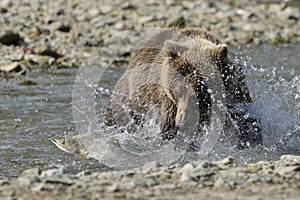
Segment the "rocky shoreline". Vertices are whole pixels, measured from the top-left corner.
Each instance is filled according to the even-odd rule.
[[[65,174],[62,169],[53,169],[42,171],[36,168],[26,170],[17,178],[9,178],[0,180],[0,199],[111,199],[183,199],[181,198],[191,199],[298,199],[300,195],[300,156],[284,155],[277,161],[261,161],[251,164],[238,164],[234,162],[234,158],[229,157],[217,162],[198,162],[183,164],[177,164],[166,167],[159,166],[157,163],[153,162],[141,167],[130,170],[122,171],[92,172],[84,171],[77,174]]]
[[[105,43],[112,35],[128,30],[135,30],[147,27],[154,27],[161,28],[174,26],[179,27],[199,27],[209,30],[224,43],[235,46],[244,45],[274,45],[282,43],[296,43],[300,41],[299,33],[300,21],[299,7],[300,3],[296,0],[292,0],[284,4],[279,1],[246,1],[242,0],[238,1],[229,0],[223,1],[181,1],[177,0],[159,1],[140,1],[136,0],[126,1],[100,1],[92,0],[84,3],[79,0],[48,1],[28,0],[23,1],[3,0],[0,4],[0,26],[4,28],[0,29],[0,77],[7,79],[13,77],[15,78],[30,71],[39,71],[51,68],[74,67],[79,67],[83,61],[88,57],[93,49],[97,48],[104,52],[101,56],[101,66],[110,63],[110,59],[120,48],[115,45],[109,45]],[[133,39],[134,35],[129,32],[124,32],[122,41],[124,48],[128,49],[126,56],[130,55],[130,51],[137,41]],[[29,81],[22,84],[35,84]]]

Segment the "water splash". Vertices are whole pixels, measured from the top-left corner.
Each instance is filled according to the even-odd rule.
[[[86,118],[83,123],[87,122],[91,123],[89,128],[81,131],[89,134],[82,134],[81,139],[92,156],[100,161],[104,164],[113,168],[120,169],[136,167],[154,160],[166,165],[179,161],[204,160],[216,160],[231,155],[236,156],[239,161],[246,162],[276,158],[285,153],[290,153],[299,154],[300,150],[300,83],[300,69],[295,60],[299,60],[299,58],[284,56],[286,52],[282,52],[281,48],[271,49],[267,49],[263,48],[253,50],[255,56],[251,56],[251,50],[241,51],[236,60],[244,65],[249,88],[254,102],[252,106],[250,114],[256,116],[259,120],[263,136],[263,146],[242,150],[237,150],[236,145],[237,144],[236,137],[230,130],[223,131],[220,121],[215,115],[211,119],[212,126],[206,132],[206,139],[213,135],[216,130],[222,132],[222,136],[219,140],[213,151],[204,154],[186,151],[188,146],[192,142],[191,138],[185,138],[187,129],[181,131],[178,135],[177,139],[167,143],[157,136],[160,131],[157,125],[148,119],[146,124],[142,127],[136,127],[130,132],[117,129],[100,126],[103,115],[103,109],[107,105],[110,92],[113,88],[113,84],[104,87],[99,83],[90,83],[90,81],[80,81],[86,85],[80,89],[94,90],[91,94],[101,100],[97,102],[91,102],[94,107],[90,110],[93,115],[97,112],[96,118],[86,113]],[[106,70],[101,69],[99,73],[95,73],[95,69],[89,69],[95,75],[105,77]],[[291,51],[288,55],[295,55]]]
[[[248,49],[242,52],[241,55],[245,60],[244,64],[248,81],[248,85],[254,101],[255,102],[252,107],[252,113],[256,115],[259,119],[262,130],[264,145],[264,151],[259,154],[266,154],[265,157],[271,154],[277,157],[285,153],[299,154],[300,150],[300,96],[300,78],[299,57],[294,54],[300,50],[299,45],[294,47],[294,49],[286,45],[278,47],[262,47],[259,49]],[[249,154],[254,157],[256,155]]]

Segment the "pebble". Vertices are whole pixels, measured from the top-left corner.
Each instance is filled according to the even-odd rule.
[[[45,177],[58,176],[63,174],[63,168],[59,168],[57,169],[50,169],[46,170],[41,173],[41,177]]]
[[[131,30],[146,27],[156,27],[160,28],[171,27],[198,27],[209,30],[222,41],[229,45],[251,45],[274,44],[289,42],[299,42],[298,31],[300,15],[299,4],[289,2],[285,8],[277,2],[263,3],[230,0],[216,3],[191,1],[192,2],[168,1],[150,1],[146,3],[137,0],[127,1],[106,0],[99,2],[95,1],[83,2],[79,0],[43,2],[34,5],[30,0],[21,1],[17,3],[11,0],[1,0],[0,5],[0,12],[4,13],[0,21],[0,26],[5,28],[0,30],[0,45],[4,45],[0,49],[0,54],[7,58],[8,64],[17,61],[22,62],[22,67],[26,68],[28,73],[32,67],[32,63],[27,59],[40,63],[45,68],[79,67],[83,60],[87,47],[106,47],[107,54],[101,57],[101,63],[111,63],[112,55],[116,55],[122,50],[129,52],[133,49],[135,44],[141,39],[134,34],[130,34],[127,40],[122,41],[122,47],[118,44],[106,45],[105,41],[113,35],[122,31]],[[25,49],[32,49],[36,51],[29,54],[47,56],[55,59],[28,56],[21,52]],[[114,64],[125,66],[128,62],[128,58]],[[91,59],[97,60],[96,54]],[[13,46],[16,48],[8,48],[4,46]],[[12,70],[6,73],[13,73]],[[46,51],[41,51],[41,47]]]
[[[4,44],[5,45],[17,45],[23,40],[18,33],[16,33],[10,30],[1,30],[0,35],[0,43]]]
[[[7,72],[15,71],[19,71],[21,70],[21,66],[20,66],[19,62],[12,62],[12,63],[5,65],[0,65],[0,71]]]
[[[113,7],[109,5],[102,5],[101,7],[100,5],[100,10],[101,14],[106,14],[110,13],[113,9]]]
[[[59,183],[67,185],[72,185],[74,181],[67,175],[58,176],[56,175],[52,175],[47,177],[46,176],[45,182],[48,183],[57,183],[55,184]]]
[[[20,177],[36,176],[40,175],[41,171],[39,168],[33,168],[25,170],[20,174]]]
[[[19,178],[10,178],[0,181],[0,196],[10,197],[14,194],[16,190],[22,191],[17,194],[20,199],[26,195],[31,194],[33,199],[37,195],[46,195],[56,194],[64,199],[86,199],[90,197],[101,199],[109,199],[113,197],[140,199],[141,198],[152,197],[156,199],[164,198],[173,199],[178,195],[177,191],[184,191],[186,197],[196,191],[199,199],[204,189],[210,196],[216,194],[223,195],[222,198],[229,198],[227,195],[228,190],[237,192],[234,194],[245,193],[250,194],[249,190],[256,194],[263,194],[266,188],[276,188],[269,197],[279,194],[281,198],[300,194],[300,163],[297,156],[287,155],[283,155],[280,160],[274,161],[262,161],[250,164],[234,163],[232,156],[219,161],[213,162],[197,162],[167,166],[158,166],[156,162],[149,163],[142,167],[131,170],[102,172],[84,173],[74,175],[68,174],[63,172],[63,168],[45,170],[41,172],[38,168],[29,169],[25,170]],[[227,168],[219,168],[219,163],[226,164]],[[293,165],[288,165],[288,158],[292,161]],[[286,189],[288,184],[289,190]]]
[[[294,155],[282,155],[280,158],[280,160],[285,162],[288,163],[295,163],[299,164],[300,162],[300,156]]]
[[[275,170],[275,173],[280,175],[281,176],[285,176],[291,174],[293,172],[300,171],[300,164],[297,166],[290,166],[280,167]]]
[[[53,57],[42,55],[31,54],[27,54],[24,56],[24,60],[28,62],[32,62],[33,63],[41,65],[39,66],[52,65],[50,64],[54,63],[55,59]]]

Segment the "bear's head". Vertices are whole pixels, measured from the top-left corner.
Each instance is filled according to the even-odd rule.
[[[224,44],[215,44],[205,39],[199,38],[192,39],[185,37],[183,39],[175,40],[168,40],[164,42],[163,49],[164,59],[167,63],[168,66],[174,69],[188,80],[192,85],[196,84],[198,80],[206,80],[216,72],[220,73],[227,67],[228,63],[228,47]]]

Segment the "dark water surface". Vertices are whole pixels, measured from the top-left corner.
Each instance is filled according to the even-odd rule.
[[[12,80],[6,81],[0,81],[0,178],[11,176],[16,176],[24,169],[35,167],[43,169],[61,167],[70,172],[77,172],[85,169],[102,170],[108,169],[93,159],[86,160],[64,153],[52,144],[50,139],[54,137],[62,137],[76,134],[72,111],[72,92],[74,82],[78,69],[60,69],[46,72],[29,74],[26,78],[34,81],[38,85],[26,86],[19,85],[17,81]],[[276,155],[281,155],[282,151],[275,152],[277,148],[284,147],[287,152],[296,153],[300,151],[300,53],[300,44],[294,45],[285,45],[278,47],[261,47],[254,49],[239,49],[239,56],[246,60],[245,65],[248,84],[255,102],[254,111],[260,116],[264,134],[264,141],[266,148],[273,149]],[[100,90],[111,89],[113,84],[124,71],[116,68],[105,72],[105,77],[100,80]],[[255,151],[251,156],[251,149],[246,154],[255,159],[260,160]],[[226,152],[222,154],[226,156]],[[102,100],[107,101],[107,98]]]

